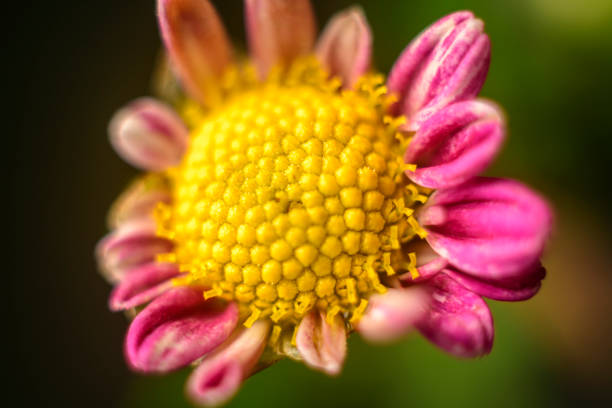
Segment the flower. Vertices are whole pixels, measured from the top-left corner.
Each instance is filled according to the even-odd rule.
[[[126,161],[148,172],[130,186],[113,207],[109,219],[112,232],[97,245],[100,269],[115,286],[109,301],[110,309],[136,312],[127,334],[124,353],[132,369],[143,372],[167,372],[192,364],[196,366],[186,385],[189,396],[198,403],[211,406],[228,400],[252,372],[286,356],[331,375],[339,374],[345,357],[347,335],[355,330],[370,341],[390,341],[416,329],[438,346],[459,358],[487,355],[493,344],[493,320],[483,297],[508,301],[526,300],[537,292],[545,273],[539,261],[551,228],[552,214],[543,198],[517,181],[478,177],[498,152],[505,135],[504,115],[494,103],[477,97],[488,70],[491,48],[481,20],[464,10],[438,20],[411,42],[398,59],[387,79],[370,69],[372,34],[361,9],[353,8],[334,16],[315,45],[315,24],[308,0],[245,0],[250,59],[235,55],[213,7],[205,0],[158,0],[159,23],[171,64],[184,90],[171,106],[150,98],[138,99],[116,114],[109,127],[112,145]]]

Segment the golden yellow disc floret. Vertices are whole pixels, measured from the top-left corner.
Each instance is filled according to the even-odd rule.
[[[183,270],[189,271],[192,281],[209,287],[204,296],[220,296],[237,301],[246,325],[260,318],[269,318],[281,326],[292,326],[313,307],[324,309],[329,313],[342,313],[347,320],[355,321],[363,310],[370,294],[385,290],[379,279],[391,271],[391,253],[398,249],[398,242],[417,233],[413,219],[409,223],[404,211],[412,202],[404,181],[400,148],[395,137],[395,127],[386,113],[384,89],[376,77],[365,77],[355,91],[342,91],[324,81],[314,84],[303,81],[269,81],[234,94],[221,105],[201,117],[193,130],[189,148],[180,166],[170,172],[173,195],[173,204],[160,210],[157,218],[161,233],[175,241],[174,258]]]

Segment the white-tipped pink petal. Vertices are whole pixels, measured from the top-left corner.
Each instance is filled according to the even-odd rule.
[[[101,240],[96,247],[96,253],[98,264],[102,272],[112,283],[122,279],[132,268],[154,261],[158,254],[169,252],[173,246],[172,242],[156,235],[156,225],[153,219],[143,218],[125,223]]]
[[[511,180],[480,177],[459,186],[436,191],[417,215],[420,224],[428,231],[427,240],[434,250],[456,268],[479,278],[493,281],[520,276],[540,258],[550,233],[552,222],[552,212],[544,199],[521,183]]]
[[[301,55],[305,55],[311,52],[314,44],[316,27],[311,5],[309,0],[245,0],[246,24],[250,53],[256,65],[260,78],[265,78],[272,67],[276,65],[288,65],[292,60]]]
[[[331,375],[337,375],[341,371],[346,354],[346,338],[347,336],[345,324],[341,316],[335,315],[329,322],[324,313],[316,311],[312,311],[305,315],[300,323],[296,336],[296,346],[300,355],[306,364],[311,367]]]
[[[333,75],[341,78],[345,88],[350,88],[360,76],[366,73],[370,67],[372,50],[372,34],[365,15],[360,7],[353,7],[334,16],[326,26],[316,46],[316,55],[326,69]]]
[[[469,100],[455,103],[445,107],[423,122],[409,144],[404,157],[406,163],[413,163],[417,165],[416,171],[406,170],[407,176],[416,183],[425,187],[439,189],[460,184],[477,175],[491,163],[501,146],[504,139],[505,131],[503,116],[498,108],[490,102],[479,100]]]
[[[410,43],[400,56],[391,71],[388,82],[389,90],[399,95],[399,100],[393,109],[394,113],[407,115],[408,121],[405,129],[416,130],[421,122],[448,104],[473,97],[478,94],[486,78],[490,60],[490,43],[487,35],[483,33],[484,25],[482,21],[475,18],[471,12],[462,11],[451,14],[439,20],[428,28]]]
[[[521,301],[526,300],[534,296],[539,290],[541,286],[541,282],[547,273],[539,262],[514,277],[505,279],[492,281],[481,279],[471,275],[463,273],[452,268],[445,269],[443,272],[466,288],[475,293],[488,298],[501,301]]]
[[[189,378],[186,387],[188,395],[195,403],[206,406],[214,406],[222,404],[231,398],[238,390],[243,381],[250,375],[265,347],[269,330],[269,323],[265,321],[258,321],[249,328],[243,328],[238,331],[212,354],[206,357],[194,371]]]
[[[208,0],[158,0],[158,18],[161,35],[171,60],[172,65],[186,90],[190,95],[204,105],[209,106],[217,103],[220,97],[219,79],[232,61],[232,48],[225,31],[224,27],[215,10]]]
[[[180,275],[177,265],[165,263],[150,263],[136,268],[128,273],[114,289],[109,299],[109,308],[114,311],[130,309],[148,302],[173,287],[173,279]]]
[[[388,289],[386,293],[372,295],[369,300],[368,308],[358,323],[356,329],[365,339],[374,342],[385,342],[395,340],[411,332],[415,327],[416,323],[420,321],[428,310],[430,300],[428,291],[420,286],[413,286],[408,288],[394,289]]]
[[[109,227],[114,229],[125,223],[141,219],[152,218],[154,210],[159,203],[169,204],[171,201],[171,193],[168,187],[163,181],[147,177],[139,179],[130,185],[126,191],[114,202],[109,214],[108,221]]]
[[[142,98],[133,102],[116,113],[110,122],[109,129],[110,140],[117,153],[128,163],[145,170],[160,171],[179,163],[187,146],[188,138],[188,130],[178,115],[169,106],[150,98]]]
[[[417,325],[422,334],[432,342],[447,352],[458,357],[468,358],[481,356],[489,353],[493,345],[494,333],[493,321],[489,308],[482,298],[467,289],[444,274],[439,274],[427,282],[431,292],[431,302],[429,311]]]
[[[233,303],[225,303],[216,299],[205,300],[201,289],[189,287],[177,287],[162,294],[141,311],[131,323],[126,337],[125,348],[126,357],[130,365],[136,370],[144,372],[165,372],[181,368],[213,350],[227,339],[237,324],[238,318],[238,307]]]

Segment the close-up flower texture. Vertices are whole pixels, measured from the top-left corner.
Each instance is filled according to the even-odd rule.
[[[244,0],[248,53],[234,50],[214,7],[206,0],[158,0],[157,15],[171,77],[165,99],[140,98],[118,111],[109,124],[110,141],[119,155],[130,164],[146,172],[129,186],[109,212],[110,233],[96,247],[100,271],[115,286],[108,301],[111,311],[126,311],[131,320],[123,349],[130,368],[141,373],[165,373],[193,365],[186,387],[189,398],[199,405],[219,405],[229,400],[249,376],[286,356],[332,376],[340,374],[347,351],[347,337],[354,331],[371,343],[394,341],[415,330],[449,354],[469,359],[490,353],[494,337],[493,319],[484,298],[503,301],[521,301],[536,295],[546,272],[539,261],[552,228],[552,212],[544,198],[515,180],[479,176],[493,160],[505,140],[505,116],[498,104],[478,97],[490,64],[490,42],[482,21],[468,11],[453,12],[425,28],[401,53],[387,76],[375,70],[372,63],[373,34],[359,6],[340,12],[329,21],[317,39],[313,11],[308,0]]]

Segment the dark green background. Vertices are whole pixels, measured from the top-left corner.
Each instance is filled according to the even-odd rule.
[[[557,212],[556,231],[545,261],[549,271],[540,294],[529,302],[515,304],[491,303],[496,321],[496,343],[491,356],[473,361],[459,361],[435,349],[416,335],[392,346],[369,346],[353,335],[345,369],[340,377],[332,379],[286,360],[250,379],[230,405],[235,407],[484,406],[550,406],[603,405],[610,397],[612,263],[610,166],[612,150],[612,2],[608,0],[520,0],[516,1],[370,0],[362,2],[375,36],[375,66],[385,73],[410,39],[431,22],[454,10],[471,9],[484,20],[493,45],[491,70],[482,94],[504,105],[509,118],[509,136],[506,147],[489,174],[522,179],[549,196]],[[140,377],[129,372],[122,358],[122,341],[127,319],[105,309],[110,288],[96,272],[92,254],[96,240],[105,233],[104,217],[109,205],[136,172],[116,158],[107,141],[106,126],[112,112],[131,99],[151,92],[151,74],[159,48],[153,0],[103,1],[20,2],[17,10],[5,11],[6,49],[5,97],[11,108],[3,119],[9,126],[4,135],[8,179],[9,263],[5,271],[9,318],[3,335],[11,341],[5,370],[19,399],[14,406],[157,407],[186,407],[182,392],[186,372],[164,377]],[[244,49],[241,2],[236,0],[214,1],[237,44]],[[334,13],[353,2],[327,0],[314,2],[320,26]]]

